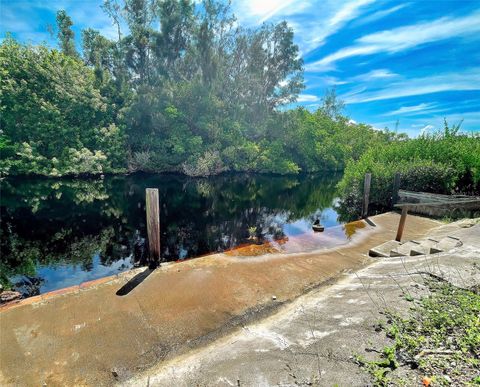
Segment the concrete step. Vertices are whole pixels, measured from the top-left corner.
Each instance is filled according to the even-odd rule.
[[[386,242],[369,250],[369,256],[374,257],[389,257],[412,256],[425,255],[439,253],[444,251],[448,251],[454,248],[461,246],[463,244],[460,239],[452,236],[447,236],[438,240],[430,238],[408,241],[403,243],[392,240]]]
[[[463,244],[460,239],[452,236],[448,236],[443,238],[439,240],[438,246],[441,250],[446,251],[462,246]]]
[[[438,245],[439,241],[432,238],[428,238],[422,240],[412,241],[419,244],[421,248],[417,248],[413,247],[412,249],[415,253],[419,253],[416,255],[427,254],[432,254],[439,253],[443,251]]]
[[[390,255],[391,250],[397,248],[401,243],[394,240],[391,240],[384,243],[369,250],[369,256],[374,257],[389,257]]]
[[[422,255],[427,254],[427,250],[418,242],[414,241],[409,241],[404,243],[403,243],[394,249],[393,248],[390,252],[390,257],[409,256]]]

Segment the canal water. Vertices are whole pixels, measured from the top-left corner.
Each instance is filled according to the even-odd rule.
[[[193,258],[210,253],[223,251],[231,255],[244,257],[272,252],[295,252],[318,249],[344,243],[353,231],[340,225],[336,208],[338,175],[314,175],[289,177],[241,174],[229,174],[207,178],[192,178],[176,175],[135,174],[126,176],[108,176],[104,178],[84,179],[8,178],[1,181],[1,240],[0,279],[3,286],[10,286],[28,296],[38,294],[121,272],[143,264],[146,232],[145,213],[145,187],[159,188],[161,213],[161,256],[166,262]],[[314,233],[310,227],[317,218],[326,228],[324,233]]]

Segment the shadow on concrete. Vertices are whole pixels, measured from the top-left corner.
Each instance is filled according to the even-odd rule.
[[[127,295],[145,280],[155,269],[149,268],[147,268],[147,269],[140,273],[136,275],[126,283],[123,287],[119,289],[116,293],[117,296],[123,296]]]

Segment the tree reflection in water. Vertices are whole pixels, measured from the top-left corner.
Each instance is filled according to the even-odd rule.
[[[333,207],[336,195],[336,185],[340,176],[335,175],[286,177],[266,175],[228,174],[214,177],[197,179],[176,175],[159,175],[136,174],[127,176],[108,176],[103,179],[77,179],[11,178],[2,181],[0,279],[4,287],[17,287],[26,295],[36,294],[119,272],[141,264],[146,232],[145,215],[145,187],[159,188],[161,207],[161,256],[167,261],[196,257],[207,253],[224,251],[246,243],[283,240],[303,235],[319,216],[326,228],[338,225],[337,214]]]

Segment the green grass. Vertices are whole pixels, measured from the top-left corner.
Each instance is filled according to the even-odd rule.
[[[416,304],[411,308],[406,318],[387,311],[387,324],[378,324],[388,337],[393,339],[393,344],[384,348],[379,360],[369,361],[357,355],[357,363],[371,374],[376,386],[412,385],[414,379],[429,377],[433,386],[454,385],[480,385],[480,305],[480,296],[477,291],[458,288],[446,282],[430,279],[427,284],[430,291],[428,296],[410,301]],[[403,372],[394,372],[403,367]]]

